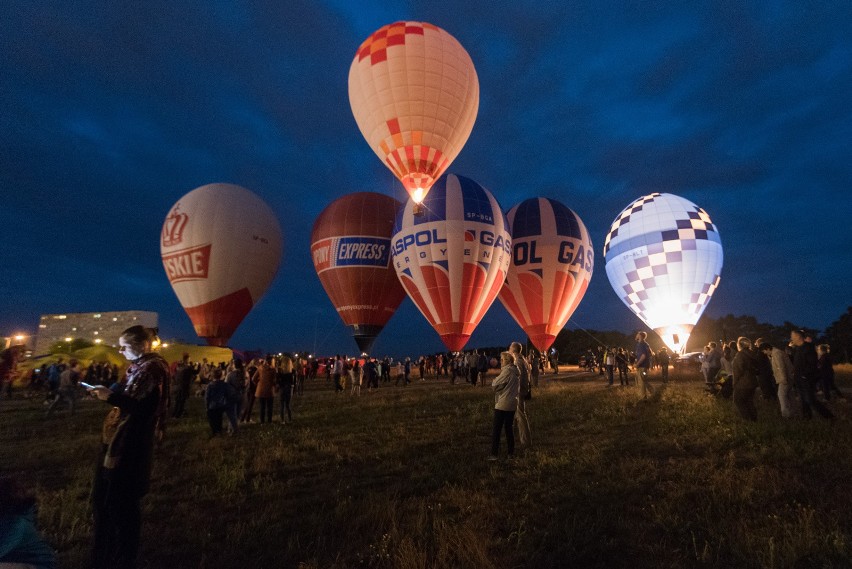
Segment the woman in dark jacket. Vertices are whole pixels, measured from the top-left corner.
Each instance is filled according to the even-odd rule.
[[[752,350],[752,344],[750,340],[741,336],[737,341],[738,352],[734,358],[732,366],[734,379],[733,388],[733,401],[742,418],[749,421],[757,421],[757,412],[754,402],[754,395],[758,385],[757,374],[759,363],[756,356]]]
[[[148,492],[155,440],[161,438],[164,431],[166,413],[169,407],[169,371],[167,362],[152,350],[157,341],[156,330],[133,325],[119,337],[120,351],[131,363],[126,373],[126,382],[113,390],[100,386],[89,390],[94,396],[114,406],[104,421],[101,450],[92,493],[94,520],[94,542],[92,567],[113,569],[135,567],[141,527],[141,498]]]

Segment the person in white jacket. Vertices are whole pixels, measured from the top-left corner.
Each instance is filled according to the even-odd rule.
[[[518,406],[518,398],[520,387],[519,372],[515,362],[515,356],[509,352],[502,352],[500,357],[501,361],[501,370],[497,377],[491,382],[495,392],[495,401],[491,453],[488,460],[497,460],[501,431],[505,429],[508,455],[511,458],[514,454],[514,440],[513,425],[515,412]]]
[[[781,413],[784,418],[790,418],[793,412],[791,407],[794,387],[793,382],[793,364],[790,358],[783,350],[773,347],[770,343],[764,342],[759,345],[759,350],[765,354],[770,360],[775,383],[779,386],[777,394],[780,405]]]

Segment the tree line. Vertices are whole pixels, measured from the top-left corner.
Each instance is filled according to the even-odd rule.
[[[830,344],[835,363],[852,362],[852,305],[841,316],[823,331],[810,327],[786,321],[779,325],[757,321],[756,317],[748,315],[737,316],[730,314],[716,319],[706,316],[702,317],[694,329],[687,346],[687,351],[700,351],[709,341],[726,342],[734,341],[742,335],[752,340],[762,338],[779,347],[785,346],[789,341],[790,331],[794,329],[803,329],[818,343]],[[621,347],[631,350],[635,347],[635,334],[638,329],[629,333],[578,329],[563,329],[559,334],[553,346],[560,354],[560,361],[564,363],[577,363],[578,358],[589,349],[596,350],[598,346],[608,346]],[[649,342],[655,350],[663,344],[652,331],[649,335]]]

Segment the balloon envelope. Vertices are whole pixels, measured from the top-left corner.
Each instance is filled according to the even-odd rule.
[[[277,272],[283,248],[281,229],[273,212],[259,197],[245,188],[229,184],[210,184],[198,188],[185,195],[172,207],[165,221],[161,237],[161,253],[165,271],[179,300],[193,323],[197,334],[212,345],[224,346],[247,314],[263,295]]]
[[[349,71],[349,95],[352,111],[359,128],[372,149],[402,183],[413,199],[419,203],[458,154],[470,135],[478,111],[479,87],[477,75],[470,56],[456,39],[441,28],[424,22],[403,21],[384,26],[367,38],[357,51]]]
[[[452,351],[461,350],[503,286],[511,257],[511,241],[508,225],[497,201],[489,191],[470,179],[450,174],[437,182],[423,202],[424,212],[418,216],[414,214],[415,203],[410,199],[397,217],[393,239],[393,261],[396,272],[408,295],[437,332],[448,349]]]
[[[558,201],[546,198],[531,198],[513,207],[506,216],[511,227],[513,255],[506,282],[500,293],[500,301],[529,337],[532,343],[541,351],[549,349],[559,332],[577,308],[585,293],[593,272],[594,257],[592,244],[586,227],[576,213]]]
[[[654,193],[635,200],[616,217],[606,238],[604,252],[607,275],[614,290],[625,304],[651,328],[659,334],[663,340],[673,351],[683,353],[688,338],[719,284],[723,258],[723,252],[719,233],[706,211],[686,199],[670,194]]]
[[[369,353],[374,340],[404,299],[405,293],[390,263],[391,238],[396,214],[402,204],[389,196],[368,192],[347,195],[331,203],[314,222],[311,238],[311,256],[320,281],[343,321],[352,331],[361,352]]]

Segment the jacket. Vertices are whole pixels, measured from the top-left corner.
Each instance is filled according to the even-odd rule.
[[[733,387],[735,390],[740,389],[753,389],[758,387],[757,375],[758,367],[758,361],[756,355],[749,350],[740,350],[735,357],[733,361],[733,372],[734,380]]]
[[[789,357],[784,351],[777,348],[773,348],[771,354],[770,360],[775,381],[778,385],[787,385],[793,382],[793,364]]]
[[[268,365],[266,365],[259,368],[255,374],[257,385],[255,392],[255,396],[259,398],[269,398],[274,397],[274,387],[276,379],[276,369]]]
[[[518,404],[518,398],[520,390],[520,386],[519,371],[517,366],[513,364],[509,364],[501,368],[499,375],[492,380],[492,386],[495,392],[495,409],[505,411],[516,411]]]
[[[795,349],[793,361],[794,371],[794,381],[798,383],[805,382],[815,383],[819,379],[818,364],[818,359],[816,350],[812,343],[805,342],[800,346]]]
[[[127,382],[123,391],[113,392],[106,401],[115,406],[104,421],[103,434],[104,451],[101,466],[109,470],[114,481],[121,480],[128,490],[140,496],[147,493],[152,463],[155,434],[157,430],[163,431],[166,413],[169,405],[169,372],[167,362],[157,354],[147,353],[132,363],[126,372]]]

